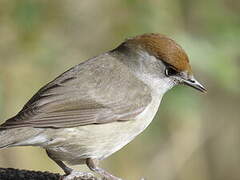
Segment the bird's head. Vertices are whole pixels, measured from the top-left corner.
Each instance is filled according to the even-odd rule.
[[[189,63],[189,59],[186,53],[180,45],[179,45],[173,40],[169,38],[164,35],[159,34],[150,34],[145,34],[137,36],[133,38],[128,39],[116,49],[123,52],[129,56],[132,56],[133,52],[139,56],[137,57],[141,57],[141,62],[138,67],[142,72],[148,73],[152,73],[155,77],[159,76],[157,77],[165,80],[163,81],[169,83],[171,87],[178,84],[184,84],[194,88],[204,93],[206,90],[203,85],[198,82],[193,75],[192,69]],[[129,59],[135,59],[130,57]]]

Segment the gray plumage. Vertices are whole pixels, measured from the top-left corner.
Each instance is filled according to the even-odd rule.
[[[144,110],[151,100],[150,90],[143,82],[136,78],[126,65],[121,62],[111,55],[104,54],[104,56],[100,56],[89,60],[74,67],[64,73],[38,91],[16,116],[6,121],[6,122],[0,126],[5,129],[21,127],[50,127],[57,128],[72,127],[93,124],[98,124],[107,123],[115,121],[124,121],[132,119]]]

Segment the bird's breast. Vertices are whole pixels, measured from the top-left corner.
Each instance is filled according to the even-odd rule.
[[[98,124],[83,126],[76,127],[72,128],[56,129],[49,129],[45,131],[45,133],[51,141],[45,144],[45,148],[50,149],[57,159],[70,162],[72,164],[76,164],[81,163],[83,159],[90,158],[103,159],[122,148],[123,146],[127,144],[132,140],[139,134],[150,124],[154,117],[158,109],[161,100],[161,96],[153,97],[151,102],[142,113],[138,115],[135,119],[127,121],[121,122],[116,122],[104,124]]]

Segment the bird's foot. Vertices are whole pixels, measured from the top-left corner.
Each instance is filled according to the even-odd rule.
[[[72,170],[71,173],[65,176],[64,176],[62,180],[97,180],[97,178],[91,173],[86,172],[82,172],[74,170]]]
[[[104,180],[124,180],[122,179],[112,175],[106,175],[101,179]]]
[[[89,168],[93,171],[97,173],[103,177],[102,180],[122,180],[122,179],[115,176],[114,176],[105,170],[97,166],[98,162],[98,160],[96,159],[92,159],[90,158],[86,160],[86,163]]]

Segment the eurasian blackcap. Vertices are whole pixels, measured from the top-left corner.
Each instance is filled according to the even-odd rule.
[[[66,174],[65,179],[71,179],[72,177],[85,175],[84,174],[73,170],[65,165],[63,161],[72,164],[79,164],[86,163],[91,170],[98,173],[108,179],[119,179],[97,166],[97,161],[104,159],[120,149],[131,141],[147,127],[153,119],[159,107],[163,95],[170,89],[176,85],[183,84],[190,86],[200,91],[204,92],[205,88],[194,78],[187,55],[182,48],[171,39],[163,35],[157,34],[144,34],[127,40],[114,49],[110,51],[88,60],[70,69],[43,87],[32,97],[18,114],[8,120],[0,126],[0,147],[27,146],[39,146],[46,149],[48,156],[58,164],[63,169]]]

